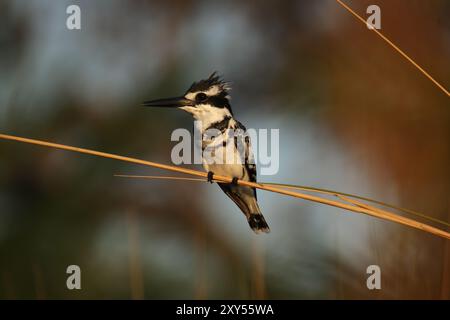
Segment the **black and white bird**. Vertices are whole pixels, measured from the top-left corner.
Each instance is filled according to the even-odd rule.
[[[225,160],[233,159],[233,161],[211,161],[202,157],[203,166],[208,173],[208,181],[212,182],[214,174],[233,177],[233,183],[218,183],[219,187],[232,199],[245,215],[252,230],[256,233],[269,232],[270,230],[262,214],[257,201],[256,189],[236,184],[237,179],[247,181],[256,182],[257,178],[256,166],[252,152],[250,139],[246,132],[246,128],[234,118],[229,99],[230,85],[224,81],[214,72],[209,78],[193,83],[183,96],[172,98],[145,101],[142,105],[150,107],[174,107],[190,113],[196,121],[200,123],[200,130],[203,138],[202,143],[202,150],[211,149],[213,155],[219,155]],[[208,137],[207,133],[212,130],[219,134]],[[241,132],[237,136],[235,132]]]

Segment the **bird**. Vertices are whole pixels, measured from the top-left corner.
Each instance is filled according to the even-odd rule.
[[[141,104],[148,107],[178,108],[192,115],[195,121],[200,121],[199,127],[202,138],[202,154],[209,150],[213,156],[220,156],[228,161],[213,161],[203,158],[202,163],[204,168],[207,172],[207,180],[213,184],[214,174],[232,177],[232,183],[216,182],[221,189],[239,208],[244,214],[251,229],[256,233],[269,233],[270,229],[259,207],[255,188],[237,184],[237,180],[257,182],[257,170],[251,146],[250,138],[245,127],[234,117],[230,102],[230,95],[231,85],[214,71],[208,78],[194,82],[182,96],[146,101]],[[211,131],[216,132],[216,136],[207,133]],[[228,159],[234,159],[230,163]]]

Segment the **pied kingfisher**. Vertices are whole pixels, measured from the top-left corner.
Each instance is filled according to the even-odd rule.
[[[214,174],[233,177],[233,183],[218,183],[219,187],[232,199],[245,215],[252,230],[256,233],[264,232],[268,233],[270,230],[261,212],[257,202],[256,189],[236,184],[237,179],[255,182],[257,174],[249,137],[246,133],[246,128],[233,117],[233,113],[229,101],[229,84],[225,82],[214,72],[208,79],[198,81],[193,83],[183,96],[172,98],[154,100],[144,102],[143,106],[156,107],[175,107],[190,113],[196,121],[201,121],[200,127],[202,138],[203,166],[208,173],[208,181],[212,182]],[[242,161],[233,161],[217,162],[205,161],[204,150],[213,147],[213,154],[219,154],[224,157],[231,152],[234,160],[239,156]],[[240,139],[243,143],[238,144],[238,138],[235,134],[230,141],[230,132],[236,132],[241,131]],[[208,137],[207,132],[213,129],[219,134]]]

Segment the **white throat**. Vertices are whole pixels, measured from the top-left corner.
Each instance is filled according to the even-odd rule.
[[[194,107],[182,107],[180,108],[193,115],[194,119],[202,122],[202,128],[203,130],[207,128],[212,124],[220,121],[227,117],[232,117],[230,111],[226,108],[220,108],[214,107],[208,104],[201,104]]]

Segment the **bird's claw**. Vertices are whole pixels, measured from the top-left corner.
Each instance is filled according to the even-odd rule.
[[[211,171],[209,171],[207,175],[207,180],[208,182],[213,183],[213,179],[214,173]]]
[[[233,177],[231,183],[231,184],[235,186],[238,185],[237,181],[240,180],[236,177]]]

